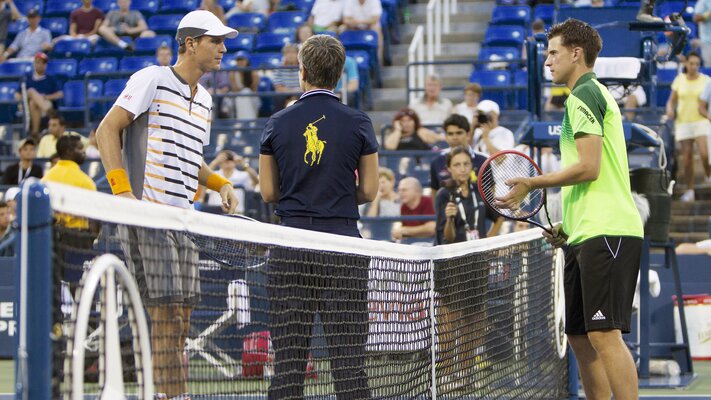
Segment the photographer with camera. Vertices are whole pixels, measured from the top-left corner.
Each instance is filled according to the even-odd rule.
[[[473,146],[475,150],[488,155],[492,155],[502,150],[513,149],[515,146],[515,139],[512,131],[504,127],[499,125],[500,111],[498,104],[490,100],[481,100],[477,107],[477,115],[475,121],[474,139]]]

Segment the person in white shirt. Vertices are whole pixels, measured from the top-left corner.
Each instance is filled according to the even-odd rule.
[[[345,0],[343,11],[343,24],[340,28],[341,32],[345,30],[372,30],[377,32],[378,36],[378,54],[379,62],[383,63],[383,36],[381,28],[380,20],[382,13],[382,8],[380,0]]]
[[[512,131],[504,127],[499,125],[500,109],[496,102],[489,100],[482,100],[477,107],[478,115],[476,123],[478,127],[475,130],[473,147],[478,151],[488,155],[492,155],[502,150],[511,149],[515,148],[515,139]]]
[[[343,15],[345,0],[316,0],[312,9],[308,24],[312,26],[314,32],[331,31],[337,32],[343,18]]]
[[[455,105],[451,114],[457,114],[466,117],[470,124],[473,126],[477,108],[482,92],[481,86],[477,83],[468,83],[464,89],[464,101]]]
[[[425,91],[424,95],[411,102],[409,106],[412,109],[418,114],[423,125],[434,125],[441,126],[446,118],[452,113],[453,105],[449,99],[440,96],[442,87],[440,78],[436,75],[431,75],[426,78],[425,85]]]
[[[234,6],[228,11],[224,15],[225,20],[229,20],[230,17],[237,14],[246,13],[260,13],[268,17],[271,8],[271,4],[269,0],[242,0],[236,2]]]
[[[258,174],[249,164],[244,158],[229,150],[222,150],[209,165],[215,172],[230,181],[235,189],[238,201],[236,212],[242,214],[245,210],[244,204],[245,198],[245,191],[253,191],[259,182]],[[222,201],[219,195],[212,193],[207,195],[206,204],[210,206],[220,206]],[[205,191],[201,189],[200,201],[205,201]],[[219,166],[219,171],[215,169]]]

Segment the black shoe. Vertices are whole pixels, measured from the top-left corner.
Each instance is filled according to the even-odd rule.
[[[125,51],[129,53],[133,53],[134,51],[134,45],[132,44],[128,44],[125,49]]]

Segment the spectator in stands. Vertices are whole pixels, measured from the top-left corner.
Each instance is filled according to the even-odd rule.
[[[382,8],[380,0],[344,0],[343,13],[343,24],[339,29],[341,32],[347,30],[371,30],[377,32],[378,38],[378,59],[381,64],[383,61],[383,35],[381,27],[380,20],[382,13]]]
[[[257,70],[245,70],[241,71],[229,71],[230,88],[231,92],[247,95],[256,93],[260,79]],[[234,97],[235,115],[237,119],[253,119],[257,118],[260,105],[260,99],[256,96],[239,96]],[[242,50],[237,52],[235,57],[237,67],[246,68],[250,67],[249,60],[249,54]]]
[[[360,83],[359,80],[358,66],[356,60],[352,57],[346,56],[344,72],[335,89],[335,94],[342,98],[342,92],[344,81],[346,82],[347,102],[348,105],[354,106],[356,103]]]
[[[28,99],[30,122],[30,135],[35,136],[39,134],[42,120],[54,107],[54,102],[63,97],[63,91],[58,81],[53,77],[46,75],[46,69],[48,61],[48,56],[44,53],[40,52],[35,55],[33,64],[34,68],[34,72],[26,78],[27,95]],[[18,101],[22,100],[19,91],[15,96]]]
[[[11,222],[16,219],[16,196],[20,193],[20,189],[18,186],[14,186],[7,189],[2,199],[8,204]]]
[[[119,10],[110,11],[99,27],[98,32],[105,40],[129,52],[133,52],[133,45],[123,40],[120,36],[129,36],[133,39],[140,37],[155,37],[155,32],[149,30],[145,20],[140,11],[130,9],[131,0],[118,0],[117,3]]]
[[[472,137],[472,131],[469,123],[465,116],[453,114],[442,123],[445,131],[445,139],[449,147],[441,152],[439,156],[433,159],[430,165],[430,186],[434,193],[441,187],[444,181],[451,178],[450,170],[447,165],[447,159],[451,150],[456,147],[463,147],[467,149],[471,157],[472,170],[475,175],[487,157],[485,154],[477,152],[471,147]]]
[[[424,196],[422,192],[422,185],[415,177],[406,177],[400,180],[398,187],[398,196],[400,200],[401,208],[399,213],[403,216],[435,216],[435,212],[432,200],[429,196]],[[436,223],[433,219],[432,221],[402,221],[401,225],[393,227],[392,236],[393,240],[410,243],[416,243],[427,242],[431,245],[434,239],[436,227]]]
[[[683,176],[679,180],[686,184],[686,190],[681,197],[681,201],[693,201],[695,196],[694,189],[694,143],[697,146],[705,173],[706,182],[711,182],[711,166],[709,166],[709,159],[707,143],[711,123],[699,113],[700,97],[706,85],[710,80],[709,76],[699,72],[701,61],[700,55],[692,52],[687,55],[686,72],[677,76],[672,83],[670,96],[666,105],[666,118],[671,119],[676,118],[674,126],[675,134],[675,139],[678,143],[682,154]]]
[[[164,44],[159,47],[156,51],[156,60],[158,66],[171,66],[173,55],[171,47]]]
[[[58,139],[66,135],[79,136],[79,134],[72,132],[67,132],[65,129],[65,120],[61,114],[54,112],[49,117],[47,132],[40,140],[37,153],[37,158],[49,158],[58,153],[57,146]]]
[[[639,107],[643,107],[647,101],[646,94],[641,86],[637,85],[631,85],[626,88],[621,85],[609,85],[608,89],[610,93],[616,101],[619,107],[623,109],[635,109]],[[635,115],[635,111],[627,111],[623,114],[628,121],[634,121]]]
[[[210,11],[224,24],[226,23],[226,19],[225,14],[223,7],[219,4],[217,0],[202,0],[199,8],[198,9]]]
[[[531,30],[532,34],[528,37],[531,39],[535,39],[537,37],[545,37],[545,23],[541,18],[536,18],[531,25]],[[524,61],[523,66],[524,70],[526,68],[527,52],[527,47],[525,42],[523,43],[521,54]]]
[[[267,18],[270,12],[271,6],[270,0],[238,0],[232,8],[225,15],[225,19],[228,20],[232,16],[237,14],[246,13],[258,13],[262,14]]]
[[[441,125],[444,121],[452,112],[453,107],[452,103],[449,99],[441,97],[442,84],[438,75],[431,75],[426,78],[425,85],[425,93],[420,97],[413,101],[409,106],[412,110],[416,111],[424,125]]]
[[[697,0],[694,10],[693,20],[698,26],[698,34],[700,41],[700,48],[703,59],[703,65],[706,67],[711,67],[711,0]]]
[[[299,70],[296,68],[286,68],[282,69],[273,70],[273,77],[272,81],[276,92],[287,93],[301,92],[301,89],[299,83]],[[282,55],[283,59],[282,66],[287,67],[299,67],[298,53],[299,49],[296,44],[286,44],[282,49]],[[287,95],[275,99],[279,109],[283,108],[285,104],[289,101],[291,97],[296,97],[293,95]]]
[[[37,9],[32,9],[27,13],[28,28],[20,31],[9,47],[4,51],[0,57],[0,62],[4,62],[15,53],[17,59],[31,59],[37,52],[49,52],[52,48],[52,39],[51,32],[47,29],[39,26],[41,18]]]
[[[229,73],[226,71],[214,71],[202,75],[198,82],[213,96],[213,119],[216,117],[225,117],[231,110],[235,106],[231,98],[225,98],[220,96],[229,92],[230,88],[230,84]]]
[[[490,100],[483,100],[478,104],[477,127],[474,132],[474,148],[478,151],[487,155],[492,155],[501,150],[512,149],[515,147],[515,139],[512,131],[505,127],[499,125],[500,111],[498,104]]]
[[[248,161],[231,150],[222,150],[209,165],[211,170],[230,181],[234,188],[237,196],[238,202],[236,213],[244,213],[245,209],[245,191],[254,191],[259,183],[259,178],[257,172],[250,166]],[[216,207],[220,207],[222,203],[221,197],[217,194],[211,192],[207,197],[207,205]],[[205,202],[205,190],[201,190],[201,201]]]
[[[0,243],[3,243],[10,235],[12,231],[12,223],[11,212],[10,208],[8,204],[5,200],[0,200]],[[10,257],[14,256],[14,246],[15,245],[11,244],[0,250],[0,257]]]
[[[464,101],[453,107],[452,114],[458,114],[466,117],[469,122],[470,126],[473,125],[475,115],[476,115],[477,106],[482,94],[482,87],[477,83],[468,83],[464,89]]]
[[[308,23],[312,28],[314,32],[330,31],[337,32],[342,21],[343,17],[343,12],[345,0],[316,0],[312,8]]]
[[[98,149],[98,145],[96,137],[96,127],[90,131],[85,150],[86,155],[88,159],[100,159],[100,153]]]
[[[20,19],[22,15],[17,8],[12,0],[0,0],[0,53],[4,52],[5,48],[5,43],[7,39],[8,29],[10,22]]]
[[[82,0],[82,6],[74,11],[70,15],[69,35],[64,35],[55,39],[55,42],[59,40],[76,39],[84,38],[89,40],[94,44],[99,38],[99,29],[104,19],[104,15],[102,11],[97,8],[93,7],[93,0]]]
[[[548,94],[546,97],[546,102],[544,105],[544,111],[563,111],[564,107],[565,101],[570,93],[570,91],[567,87],[555,86],[547,89]]]
[[[385,216],[396,216],[400,215],[400,206],[398,194],[394,191],[395,179],[393,171],[388,168],[380,167],[379,170],[379,184],[378,191],[374,200],[370,203],[365,204],[361,213],[368,217]]]
[[[30,177],[42,178],[43,174],[42,166],[33,164],[33,162],[37,154],[35,141],[29,137],[20,142],[18,150],[19,161],[7,167],[3,173],[2,182],[3,185],[13,185],[17,186],[21,185],[24,180]]]
[[[314,35],[314,32],[312,28],[309,24],[305,23],[305,24],[300,25],[297,29],[295,33],[295,42],[300,46],[304,42],[310,37]]]
[[[438,142],[445,140],[445,136],[437,133],[429,129],[422,127],[418,113],[409,108],[404,107],[394,116],[392,128],[388,134],[383,145],[386,150],[430,150],[432,145]]]

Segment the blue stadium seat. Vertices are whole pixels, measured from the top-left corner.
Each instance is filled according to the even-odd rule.
[[[227,21],[227,25],[240,31],[240,33],[245,32],[259,32],[264,30],[266,26],[266,17],[260,13],[242,13],[231,16]]]
[[[519,70],[514,72],[514,85],[519,86],[526,86],[526,89],[516,89],[516,104],[515,108],[523,110],[527,109],[528,103],[528,72],[525,70]]]
[[[134,43],[134,53],[137,55],[155,55],[156,50],[163,45],[165,45],[172,48],[173,44],[175,40],[171,36],[165,35],[158,35],[151,38],[137,38]]]
[[[15,4],[21,14],[26,15],[30,10],[34,9],[38,10],[40,15],[44,14],[44,0],[23,0],[15,2]]]
[[[198,8],[199,4],[199,0],[162,0],[160,8],[161,14],[162,12],[169,13],[187,13],[194,10]]]
[[[281,51],[284,45],[288,44],[293,42],[293,35],[286,33],[273,33],[268,32],[262,33],[256,35],[254,43],[254,52],[270,52]]]
[[[255,35],[251,33],[243,33],[239,32],[241,33],[235,38],[231,39],[225,39],[225,45],[228,53],[230,53],[242,50],[249,52],[251,52],[254,46]]]
[[[103,91],[103,95],[109,97],[117,97],[124,89],[127,83],[127,79],[109,79],[104,85]]]
[[[661,107],[665,106],[668,99],[671,93],[671,84],[677,75],[677,69],[658,69],[657,72],[658,85],[657,90],[657,106]]]
[[[84,81],[82,80],[67,81],[63,87],[64,96],[62,103],[64,104],[59,107],[59,111],[65,113],[83,113],[85,109],[86,99]],[[89,98],[96,98],[101,97],[103,90],[103,83],[99,80],[88,80],[88,90]],[[88,107],[94,111],[98,110],[97,104],[92,104]]]
[[[234,7],[237,1],[235,0],[219,0],[220,7],[221,5],[225,11],[227,11]]]
[[[46,16],[69,16],[73,10],[83,7],[81,0],[51,0],[47,2],[43,15]]]
[[[0,64],[0,77],[15,76],[26,76],[33,72],[33,63],[30,61],[13,61],[11,62],[5,62]]]
[[[87,39],[67,39],[58,41],[54,46],[52,53],[53,57],[66,58],[73,58],[89,56],[91,53],[91,42]]]
[[[50,76],[54,76],[59,77],[65,79],[70,79],[75,77],[78,69],[77,62],[75,59],[52,59],[48,61],[46,73]]]
[[[485,34],[484,45],[489,46],[508,46],[521,47],[525,39],[525,35],[524,28],[519,26],[512,26],[502,25],[500,26],[489,26]]]
[[[15,99],[15,95],[20,89],[20,83],[17,81],[0,81],[0,123],[10,123],[14,121],[17,109],[17,102]]]
[[[111,57],[102,57],[100,58],[86,58],[79,62],[79,74],[84,75],[88,73],[103,73],[114,72],[118,70],[118,59]]]
[[[375,77],[375,86],[382,87],[382,81],[379,58],[378,57],[378,37],[376,32],[371,30],[356,30],[358,31],[348,30],[341,33],[339,38],[347,51],[356,50],[363,50],[368,52],[370,60],[370,65]]]
[[[113,9],[118,9],[118,7],[116,3],[116,0],[93,0],[92,3],[93,7],[94,7],[100,10],[105,14],[110,10]]]
[[[282,58],[281,53],[257,53],[249,55],[250,66],[255,67],[269,67],[278,66],[282,65]]]
[[[157,13],[159,9],[159,0],[132,0],[130,9],[140,11],[145,17],[149,17],[152,15]]]
[[[99,39],[95,44],[92,54],[95,56],[122,56],[126,54],[126,50],[123,49],[103,39]],[[133,40],[130,36],[124,36],[120,38],[130,44]]]
[[[531,14],[530,6],[498,6],[493,9],[491,23],[495,25],[511,25],[526,26],[530,20]]]
[[[470,77],[470,82],[480,84],[483,89],[483,94],[482,99],[487,99],[495,101],[502,109],[506,108],[510,103],[507,99],[507,93],[511,91],[506,90],[506,88],[511,86],[511,75],[509,71],[504,71],[496,70],[494,71],[473,71]],[[503,88],[498,90],[497,88]]]
[[[26,19],[20,19],[15,21],[11,21],[8,25],[8,31],[7,44],[8,46],[18,33],[28,27],[28,23]]]
[[[304,13],[300,11],[285,11],[283,12],[275,12],[270,15],[267,21],[267,31],[274,33],[288,33],[293,34],[299,26],[303,24],[306,20]]]
[[[52,18],[41,18],[40,25],[50,31],[53,37],[64,35],[68,33],[69,23],[67,18],[61,17],[56,17]]]
[[[120,60],[119,67],[119,71],[124,72],[134,72],[146,67],[156,64],[156,58],[153,56],[132,56],[130,57],[125,57]]]
[[[480,50],[478,57],[478,60],[483,61],[502,61],[521,60],[521,49],[517,47],[485,47]],[[479,66],[485,69],[486,68],[486,64]]]
[[[265,116],[270,116],[273,111],[273,97],[268,96],[260,97],[261,101],[261,105],[258,114],[260,117]],[[274,87],[272,81],[267,77],[261,77],[258,85],[257,92],[270,92],[274,91]],[[251,57],[250,60],[251,63]]]
[[[362,94],[365,103],[364,106],[368,106],[372,104],[372,93],[370,81],[370,73],[371,69],[369,53],[367,51],[357,50],[346,51],[346,55],[352,57],[356,62],[358,66],[359,80],[359,90]]]
[[[177,14],[172,14],[164,15],[156,15],[149,17],[147,23],[150,29],[158,33],[163,33],[175,35],[181,19],[182,19],[183,15]]]
[[[546,26],[552,25],[554,15],[555,11],[555,4],[539,4],[534,7],[532,20],[539,19],[543,20]]]

